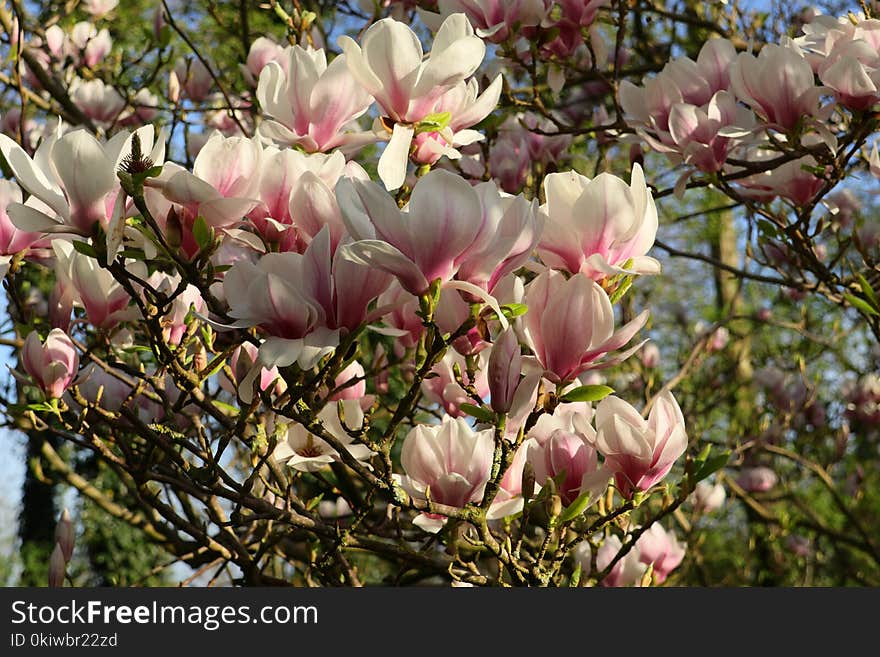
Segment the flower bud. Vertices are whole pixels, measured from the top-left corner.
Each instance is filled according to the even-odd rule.
[[[514,395],[519,385],[522,368],[522,360],[519,343],[513,328],[507,328],[496,341],[493,346],[488,365],[488,382],[491,396],[490,400],[491,406],[496,413],[506,413],[510,410],[513,403]]]
[[[771,468],[764,466],[751,467],[743,468],[736,482],[741,487],[749,493],[764,492],[774,487],[778,482],[778,475]]]
[[[41,343],[37,331],[32,331],[26,338],[21,354],[23,367],[32,378],[35,384],[43,390],[49,398],[60,398],[75,376],[79,366],[79,358],[75,347],[65,332],[59,329],[53,329],[47,337],[45,343]]]
[[[57,542],[49,560],[48,577],[48,586],[55,588],[63,586],[66,569],[66,562],[62,547]]]
[[[652,341],[651,343],[646,344],[641,353],[641,359],[644,366],[645,367],[650,369],[655,368],[660,364],[660,355],[659,348]]]
[[[55,530],[55,538],[57,545],[61,548],[65,562],[69,562],[72,557],[74,547],[75,533],[71,517],[67,508],[65,508],[62,513]]]

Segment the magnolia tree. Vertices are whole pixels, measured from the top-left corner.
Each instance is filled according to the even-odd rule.
[[[26,435],[27,474],[19,526],[19,581],[55,584],[168,582],[306,585],[410,584],[584,586],[783,584],[880,584],[878,464],[880,303],[876,292],[880,229],[868,198],[880,171],[875,135],[880,89],[880,26],[872,5],[802,9],[793,15],[750,12],[731,4],[588,0],[389,2],[13,2],[0,9],[4,48],[0,228],[11,373],[3,402],[8,424]]]

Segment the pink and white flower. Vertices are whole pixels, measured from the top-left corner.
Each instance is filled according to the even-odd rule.
[[[319,436],[313,433],[306,427],[296,422],[288,424],[285,439],[277,445],[273,453],[273,458],[293,469],[304,472],[315,472],[335,462],[344,462],[340,452]],[[363,423],[363,414],[357,400],[345,400],[337,403],[342,406],[345,419],[344,424],[340,418],[340,411],[336,403],[327,404],[320,412],[317,418],[324,430],[337,441],[349,456],[359,461],[368,461],[375,453],[365,445],[356,443],[348,431],[358,431]]]
[[[601,582],[602,587],[631,587],[639,584],[647,569],[646,565],[640,561],[638,545],[634,545],[623,557],[618,560]],[[622,541],[615,534],[605,538],[596,555],[596,569],[601,572],[606,569],[620,552],[623,546]]]
[[[803,54],[794,48],[767,43],[760,51],[757,57],[749,53],[739,53],[730,68],[730,85],[737,98],[748,105],[770,125],[789,132],[804,117],[823,118],[828,111],[819,104],[825,89],[815,84],[812,67]]]
[[[347,36],[340,36],[338,43],[346,57],[346,63],[353,77],[379,104],[391,123],[385,126],[392,134],[379,162],[379,175],[388,190],[395,190],[403,184],[406,172],[406,164],[416,125],[432,114],[442,95],[474,73],[482,61],[485,53],[485,46],[463,14],[453,14],[446,18],[435,36],[432,51],[425,58],[418,36],[404,23],[388,18],[376,22],[368,28],[359,44]]]
[[[463,418],[451,419],[447,415],[439,426],[419,425],[412,429],[404,440],[401,455],[401,463],[406,474],[402,481],[403,487],[415,495],[446,506],[462,508],[467,504],[481,501],[490,476],[494,450],[493,429],[474,431]],[[426,531],[436,533],[445,524],[445,517],[435,514],[422,513],[413,522]]]
[[[649,311],[645,311],[615,332],[614,325],[614,311],[608,296],[600,286],[585,274],[579,272],[567,280],[560,272],[549,270],[538,275],[526,288],[525,303],[529,309],[522,319],[524,337],[544,371],[546,377],[555,383],[569,382],[587,370],[605,368],[623,361],[641,347],[641,343],[613,356],[607,355],[624,347],[647,321]]]
[[[661,584],[666,581],[669,574],[680,565],[685,555],[685,545],[679,542],[673,532],[665,530],[659,523],[655,522],[639,537],[636,546],[638,547],[639,559],[645,565],[653,565],[653,572],[656,583]]]
[[[544,189],[547,201],[540,209],[547,216],[537,253],[548,267],[576,273],[581,272],[596,280],[612,275],[627,273],[655,274],[660,272],[660,263],[646,254],[653,245],[658,226],[657,211],[640,166],[633,166],[630,185],[609,173],[602,173],[592,180],[575,172],[549,174],[544,181]]]
[[[672,394],[668,391],[660,394],[654,402],[647,421],[628,403],[614,396],[607,397],[600,402],[596,411],[596,449],[605,457],[604,466],[613,472],[617,487],[621,494],[630,499],[635,491],[645,491],[667,476],[675,461],[685,452],[688,441],[682,413]]]
[[[354,78],[346,65],[346,55],[339,55],[328,66],[325,51],[293,45],[289,50],[286,68],[275,61],[268,62],[260,73],[257,91],[257,98],[264,112],[273,119],[262,122],[259,133],[278,144],[299,146],[308,152],[325,152],[340,147],[356,147],[374,140],[372,133],[359,131],[354,121],[365,113],[372,103],[372,98]]]
[[[66,333],[59,329],[52,329],[43,344],[36,331],[32,331],[25,340],[21,353],[22,365],[36,384],[48,397],[58,399],[70,385],[77,373],[79,365],[79,356],[76,348]]]
[[[43,204],[39,206],[30,199],[23,205],[12,202],[7,210],[12,221],[19,229],[34,232],[72,232],[90,236],[95,223],[100,223],[106,230],[114,216],[121,216],[126,208],[117,202],[121,190],[116,174],[121,161],[131,153],[132,133],[121,131],[108,141],[102,143],[84,129],[78,129],[62,134],[60,128],[45,137],[32,159],[16,142],[4,135],[0,135],[0,148],[19,185]],[[153,163],[160,164],[164,161],[164,138],[154,138],[153,126],[146,126],[136,131],[144,153],[148,153]]]

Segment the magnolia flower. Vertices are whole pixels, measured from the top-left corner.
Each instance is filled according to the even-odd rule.
[[[612,275],[625,273],[652,274],[659,273],[660,263],[645,255],[654,242],[658,225],[656,207],[646,184],[641,167],[636,163],[632,170],[630,185],[610,174],[602,173],[592,180],[575,172],[549,174],[544,180],[544,189],[547,201],[541,208],[547,217],[537,252],[548,267],[565,270],[573,273],[582,272],[596,280]]]
[[[41,343],[40,338],[36,331],[32,331],[27,337],[21,351],[22,365],[38,387],[50,398],[60,398],[76,376],[79,365],[79,357],[75,346],[65,332],[59,329],[52,329],[47,336],[45,343]]]
[[[665,477],[676,460],[684,453],[688,443],[682,413],[672,394],[666,391],[656,397],[647,421],[629,404],[614,396],[607,397],[600,402],[596,411],[596,448],[605,458],[604,466],[613,472],[618,490],[629,499],[635,491],[645,491]]]
[[[507,40],[514,30],[538,26],[548,12],[548,4],[543,0],[439,0],[438,7],[440,14],[436,15],[425,12],[420,12],[421,17],[432,30],[439,27],[440,19],[462,11],[475,29],[478,36],[494,43],[500,43]]]
[[[358,146],[373,140],[372,134],[358,131],[353,121],[365,113],[372,103],[372,98],[355,80],[346,65],[346,55],[337,56],[328,66],[325,51],[295,45],[289,48],[286,70],[281,64],[270,60],[259,75],[257,98],[264,112],[275,120],[265,120],[260,128],[261,135],[280,144],[299,146],[308,152],[326,151],[345,146]]]
[[[736,483],[747,492],[751,493],[760,492],[766,492],[775,486],[779,480],[778,475],[771,468],[764,466],[744,467],[736,479]]]
[[[729,90],[729,69],[736,57],[735,48],[727,39],[709,39],[703,46],[695,62],[687,57],[679,58],[667,63],[657,76],[643,81],[643,87],[638,87],[627,81],[622,82],[620,89],[620,101],[630,124],[636,127],[640,137],[656,150],[681,159],[703,171],[714,172],[720,169],[736,140],[731,136],[741,137],[747,135],[754,123],[754,117],[750,111],[736,103],[736,98]]]
[[[473,186],[479,201],[478,232],[473,241],[459,259],[458,271],[454,277],[458,280],[465,281],[491,292],[499,281],[525,264],[541,236],[544,225],[544,217],[537,212],[537,201],[528,202],[522,195],[511,196],[498,189],[494,182],[490,181]]]
[[[268,243],[278,243],[281,251],[294,250],[301,251],[326,225],[330,234],[331,250],[334,254],[338,244],[347,234],[334,191],[337,183],[342,176],[368,181],[369,175],[356,162],[346,162],[342,152],[305,154],[292,149],[280,149],[270,146],[264,149],[259,195],[261,202],[247,216]]]
[[[659,349],[655,343],[651,342],[651,343],[646,344],[640,355],[642,363],[646,368],[652,369],[659,366],[661,358]]]
[[[481,95],[479,93],[477,79],[470,79],[468,83],[460,82],[442,95],[433,108],[433,114],[439,116],[449,115],[448,123],[444,118],[436,130],[426,130],[416,133],[414,137],[411,158],[416,164],[429,165],[434,164],[444,155],[450,159],[458,159],[462,155],[455,147],[467,146],[483,139],[483,134],[467,128],[480,122],[494,110],[499,101],[502,85],[502,79],[499,74]]]
[[[427,498],[438,504],[462,508],[468,503],[481,501],[490,475],[494,450],[493,429],[474,431],[463,418],[452,419],[446,416],[440,425],[433,426],[419,425],[412,429],[404,440],[401,455],[401,463],[406,474],[401,484],[416,496]],[[420,514],[413,523],[431,533],[438,532],[446,519],[436,514]]]
[[[436,278],[444,282],[453,278],[463,257],[474,242],[481,229],[480,220],[482,213],[478,195],[467,182],[455,174],[442,170],[434,170],[420,179],[413,191],[407,210],[401,211],[391,196],[373,182],[343,179],[337,184],[336,193],[345,226],[356,241],[342,249],[345,256],[355,262],[381,269],[395,276],[404,289],[415,295],[423,294]]]
[[[109,54],[112,48],[112,39],[109,32],[106,28],[98,31],[94,25],[85,21],[75,23],[66,44],[70,55],[79,60],[87,67],[94,67]],[[51,49],[53,41],[56,45],[59,36],[57,32],[50,36],[47,32],[47,39]]]
[[[494,342],[488,362],[487,381],[491,397],[490,402],[493,410],[499,413],[507,413],[513,407],[516,394],[520,386],[523,363],[519,341],[513,329],[508,327]]]
[[[95,18],[101,18],[110,12],[118,6],[120,0],[83,0],[83,9]]]
[[[220,379],[220,384],[222,388],[231,394],[235,395],[240,384],[250,377],[258,384],[260,391],[265,391],[275,384],[275,391],[281,395],[286,389],[286,383],[281,379],[277,367],[267,368],[260,366],[258,370],[258,378],[252,374],[255,367],[259,366],[258,357],[258,348],[250,342],[244,342],[233,351],[229,359],[229,370],[231,374],[231,379],[225,376]]]
[[[694,509],[702,513],[710,513],[720,508],[724,503],[726,496],[726,492],[724,486],[720,483],[712,484],[705,480],[699,482],[696,486],[692,495]]]
[[[294,422],[288,425],[285,439],[277,445],[273,453],[275,460],[299,471],[312,472],[319,470],[334,462],[343,462],[343,458],[337,450],[319,436],[312,433],[304,425]],[[367,461],[375,454],[367,446],[353,443],[353,437],[347,432],[359,430],[363,423],[363,414],[357,400],[344,400],[324,407],[318,415],[318,419],[326,432],[335,439],[350,456],[359,461]],[[340,420],[340,411],[341,406],[345,421]]]
[[[63,59],[65,46],[68,40],[67,35],[59,25],[55,24],[45,29],[45,44],[51,54],[57,59]]]
[[[797,206],[807,205],[825,184],[824,179],[810,172],[819,165],[814,157],[809,155],[788,162],[771,169],[766,169],[760,172],[737,180],[742,196],[766,202],[778,196],[788,199]],[[761,160],[771,156],[760,151],[753,151],[755,164],[760,164]]]
[[[525,301],[530,311],[522,318],[525,339],[549,379],[555,383],[568,382],[587,370],[605,368],[623,361],[640,348],[641,343],[611,358],[606,355],[624,347],[647,320],[649,311],[644,311],[629,323],[615,331],[613,307],[605,291],[585,274],[579,273],[566,280],[561,273],[549,270],[536,277],[527,287]]]
[[[629,587],[639,584],[647,568],[645,564],[640,561],[639,549],[636,544],[621,558],[614,565],[601,583],[604,587]],[[615,534],[606,538],[598,549],[596,556],[596,567],[599,572],[604,571],[611,563],[622,549],[622,542]]]
[[[169,310],[160,320],[163,330],[163,339],[171,345],[179,345],[187,328],[185,320],[192,307],[198,314],[206,311],[206,304],[197,287],[191,284],[186,285],[181,292],[177,294],[181,281],[178,273],[171,275],[156,271],[147,279],[147,283],[156,291],[172,299]]]
[[[653,572],[655,580],[658,584],[662,584],[667,578],[670,572],[679,566],[685,555],[685,546],[679,542],[673,532],[664,530],[660,524],[655,522],[640,536],[636,544],[640,562],[646,565],[653,565]]]
[[[527,435],[527,439],[533,439],[544,445],[557,430],[576,434],[585,442],[591,445],[595,443],[596,432],[591,423],[594,414],[591,404],[584,402],[577,402],[557,405],[552,414],[543,413]]]
[[[110,329],[120,322],[137,319],[140,315],[136,307],[128,306],[131,298],[125,289],[108,270],[101,267],[97,260],[76,251],[71,242],[57,239],[51,242],[56,259],[55,269],[57,278],[69,286],[70,292],[84,307],[90,323],[96,327]],[[129,260],[125,266],[132,275],[145,280],[148,276],[145,262]]]
[[[408,155],[416,125],[433,114],[436,103],[444,93],[473,74],[482,62],[485,52],[485,46],[463,14],[452,14],[443,23],[435,35],[432,52],[425,58],[418,36],[404,23],[388,18],[376,22],[367,29],[359,45],[347,35],[339,37],[338,44],[346,56],[346,63],[353,77],[379,104],[389,120],[385,127],[391,132],[390,140],[380,158],[378,173],[388,190],[398,189],[404,182]]]
[[[216,228],[228,228],[239,222],[259,204],[263,150],[258,140],[241,137],[227,137],[215,132],[200,151],[194,162],[192,173],[173,163],[166,165],[160,177],[147,181],[151,187],[161,192],[165,201],[152,197],[147,198],[152,213],[167,223],[170,209],[167,202],[175,204],[174,219],[182,229],[181,248],[189,256],[195,255],[200,248],[192,232],[197,217],[202,216],[209,226]]]
[[[479,357],[475,368],[476,378],[472,381],[467,373],[467,365],[464,357],[452,350],[445,353],[443,358],[432,368],[430,377],[423,380],[421,386],[423,393],[428,401],[441,405],[447,414],[453,417],[463,416],[464,412],[460,411],[460,403],[476,403],[457,381],[454,373],[453,366],[457,365],[463,381],[467,385],[472,385],[481,398],[485,397],[489,391],[485,364]]]
[[[344,400],[359,400],[363,399],[366,393],[366,384],[365,371],[362,365],[358,361],[353,361],[336,375],[334,380],[333,387],[334,392],[327,398],[331,401]]]
[[[132,100],[130,108],[122,113],[119,119],[120,125],[138,125],[152,121],[157,116],[160,103],[159,97],[151,92],[147,88],[142,88],[136,92]]]
[[[22,199],[21,189],[15,182],[7,180],[0,180],[0,277],[5,276],[13,255],[26,250],[37,242],[40,237],[39,233],[30,232],[19,230],[10,219],[8,212],[9,205],[13,203],[21,203]]]
[[[523,475],[528,453],[528,443],[523,443],[517,450],[511,463],[499,483],[499,489],[490,505],[486,515],[489,520],[504,518],[519,513],[524,507],[523,490]],[[541,485],[536,485],[534,489],[539,490]]]
[[[115,370],[108,371],[94,363],[90,363],[83,368],[83,372],[77,384],[77,389],[84,399],[91,403],[98,404],[105,410],[116,412],[132,397],[133,388],[127,381],[126,377],[122,372]],[[151,422],[159,415],[153,412]]]
[[[596,449],[581,435],[557,428],[544,443],[534,438],[528,440],[527,459],[534,469],[536,483],[543,486],[549,478],[558,482],[557,489],[564,505],[572,504],[582,493],[589,493],[588,505],[596,501],[606,490],[611,474],[608,470],[599,467]]]
[[[260,363],[265,367],[286,366],[298,361],[301,367],[308,369],[337,345],[340,332],[355,330],[365,319],[368,305],[390,284],[390,277],[385,274],[345,260],[339,252],[330,257],[329,230],[323,229],[304,253],[267,253],[255,264],[247,260],[238,261],[225,275],[223,285],[225,297],[230,307],[229,314],[237,320],[233,326],[258,326],[271,336],[260,348]]]
[[[214,82],[210,72],[199,58],[179,59],[170,75],[170,87],[175,87],[183,91],[192,102],[201,102],[207,98],[213,86]]]
[[[60,128],[45,137],[32,159],[18,144],[4,135],[0,135],[0,149],[20,186],[46,207],[36,207],[30,198],[26,204],[11,203],[7,210],[12,221],[19,229],[35,232],[75,232],[91,236],[93,226],[99,222],[106,230],[114,216],[123,216],[125,208],[117,202],[120,188],[116,173],[122,161],[131,154],[132,133],[121,131],[104,144],[83,129],[76,129],[62,135]],[[164,160],[164,138],[154,138],[153,126],[146,126],[136,131],[144,153],[148,153],[153,162],[159,164]]]
[[[260,36],[252,42],[247,56],[246,63],[240,66],[243,75],[249,85],[256,86],[261,73],[268,63],[275,62],[281,66],[283,72],[287,74],[289,61],[287,49],[268,37]]]
[[[96,79],[85,81],[77,77],[71,82],[69,90],[71,100],[87,116],[94,121],[104,125],[113,124],[121,115],[126,106],[126,100],[114,87],[107,85],[100,79]]]
[[[790,130],[804,117],[823,117],[823,110],[820,106],[820,97],[825,90],[814,83],[814,74],[809,62],[794,48],[767,43],[756,57],[749,53],[739,53],[729,70],[731,88],[738,98],[749,106],[770,124],[784,130]]]
[[[838,101],[852,110],[866,110],[880,100],[880,20],[866,18],[862,15],[849,14],[838,19],[830,16],[817,16],[803,27],[804,36],[794,39],[795,44],[806,51],[805,56],[812,64],[823,84],[834,91]]]

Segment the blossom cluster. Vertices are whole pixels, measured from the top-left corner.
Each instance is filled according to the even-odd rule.
[[[698,175],[751,203],[781,198],[806,207],[827,184],[823,169],[836,154],[838,133],[880,102],[879,21],[862,17],[813,20],[799,38],[765,45],[756,55],[723,38],[708,39],[695,59],[678,57],[639,85],[622,80],[617,98],[623,117],[601,138],[633,145],[629,166],[592,171],[566,164],[573,136],[559,129],[569,117],[533,106],[494,122],[510,80],[503,61],[546,59],[551,94],[568,85],[561,64],[570,59],[618,68],[628,55],[610,52],[599,18],[609,1],[440,2],[420,18],[431,31],[429,44],[404,20],[407,4],[332,46],[313,35],[284,46],[264,36],[254,40],[240,72],[246,90],[224,111],[205,112],[202,128],[182,150],[157,118],[166,99],[180,109],[228,102],[216,72],[199,56],[172,60],[165,99],[145,90],[126,97],[96,74],[114,47],[110,32],[97,23],[115,10],[116,2],[85,2],[94,19],[65,28],[55,24],[27,42],[21,74],[40,95],[48,73],[66,78],[70,100],[85,120],[32,124],[23,116],[4,116],[0,150],[9,179],[0,180],[0,267],[9,282],[37,271],[49,281],[36,318],[22,335],[18,380],[45,421],[130,457],[144,444],[157,445],[198,491],[207,481],[260,497],[245,510],[344,543],[349,528],[382,528],[406,554],[415,542],[445,544],[456,557],[477,545],[521,581],[544,583],[539,572],[549,545],[562,552],[571,577],[615,587],[664,582],[685,558],[685,545],[667,523],[687,501],[697,520],[720,509],[727,495],[719,462],[686,420],[689,409],[672,382],[655,386],[663,365],[658,347],[646,339],[652,310],[630,288],[663,271],[654,249],[662,216],[654,172],[635,144],[644,144],[685,168],[677,192]],[[771,425],[755,439],[773,446],[787,429],[822,428],[827,409],[800,380],[766,369],[753,375],[767,404],[789,423]],[[776,470],[746,458],[730,486],[739,495],[767,493],[781,482]],[[848,392],[847,417],[854,423],[876,425],[876,377],[863,379]],[[737,336],[721,325],[699,341],[720,359]],[[625,368],[645,374],[639,388],[612,391],[613,373]],[[241,480],[216,474],[234,437]],[[92,429],[101,421],[138,439],[114,442]],[[611,92],[596,81],[583,98]],[[537,556],[521,560],[521,545],[531,543]],[[71,558],[55,556],[56,576]],[[160,10],[153,31],[168,30]],[[842,226],[846,203],[834,207]]]

